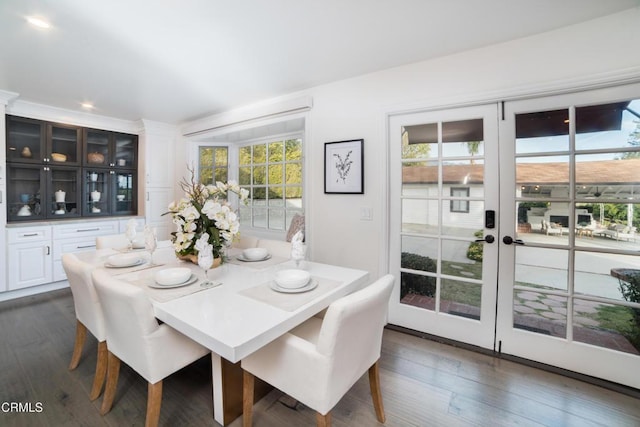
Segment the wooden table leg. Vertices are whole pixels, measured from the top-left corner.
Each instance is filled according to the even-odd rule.
[[[214,419],[222,425],[227,425],[242,415],[243,399],[243,372],[239,362],[235,363],[230,362],[216,354],[211,353],[212,363],[213,402],[214,414]],[[255,385],[254,402],[259,400],[271,391],[273,387],[258,378],[255,378]]]

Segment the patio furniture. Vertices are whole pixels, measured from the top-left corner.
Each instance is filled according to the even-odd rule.
[[[545,220],[540,221],[542,225],[541,229],[543,233],[547,235],[558,235],[562,236],[563,234],[563,229],[561,225],[556,223],[550,223]]]

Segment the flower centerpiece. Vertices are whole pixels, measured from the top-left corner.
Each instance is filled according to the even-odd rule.
[[[223,255],[223,249],[229,246],[239,234],[239,218],[228,201],[227,196],[229,192],[237,194],[240,201],[246,204],[249,192],[242,188],[234,181],[229,181],[228,183],[218,182],[214,185],[206,185],[196,182],[194,170],[190,170],[191,174],[190,181],[184,180],[179,183],[186,196],[177,202],[172,202],[167,213],[171,214],[177,230],[171,233],[171,240],[177,256],[181,259],[187,259],[197,264],[198,252],[203,248],[212,249],[214,258],[221,259]]]

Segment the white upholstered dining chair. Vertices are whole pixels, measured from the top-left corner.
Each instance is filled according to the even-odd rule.
[[[280,257],[289,258],[291,257],[291,250],[292,246],[290,242],[268,239],[259,239],[256,247],[264,248],[268,250],[271,255]]]
[[[86,330],[90,331],[98,341],[98,347],[96,368],[93,385],[90,394],[90,399],[94,400],[100,396],[106,375],[107,367],[107,352],[105,324],[101,305],[92,282],[91,273],[94,267],[80,260],[73,253],[64,253],[62,257],[62,264],[71,288],[76,316],[76,331],[74,347],[69,369],[73,370],[78,366],[81,356],[86,337]]]
[[[263,380],[307,406],[316,411],[317,426],[329,426],[331,422],[330,411],[364,373],[368,370],[371,392],[377,419],[384,423],[385,418],[380,387],[378,361],[380,356],[383,328],[387,321],[388,301],[393,287],[394,279],[392,275],[386,275],[364,289],[344,297],[330,305],[323,319],[314,317],[240,361],[243,369],[243,426],[249,427],[252,423],[254,376]]]
[[[107,381],[101,411],[103,415],[110,411],[116,391],[121,361],[127,364],[148,382],[148,391],[145,426],[154,426],[158,424],[162,397],[162,384],[164,378],[208,354],[209,350],[165,324],[159,324],[155,317],[151,301],[142,289],[111,276],[108,272],[98,269],[93,272],[92,277],[104,311],[108,347],[108,364]]]

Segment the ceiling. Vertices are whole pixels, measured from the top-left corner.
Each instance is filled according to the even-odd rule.
[[[472,49],[551,30],[638,6],[640,0],[394,0],[235,0],[1,0],[0,6],[0,90],[20,93],[21,100],[81,111],[81,102],[93,102],[95,114],[130,120],[146,119],[176,124],[327,83],[397,66]],[[27,24],[25,17],[34,15],[50,20],[51,28],[46,31]]]

